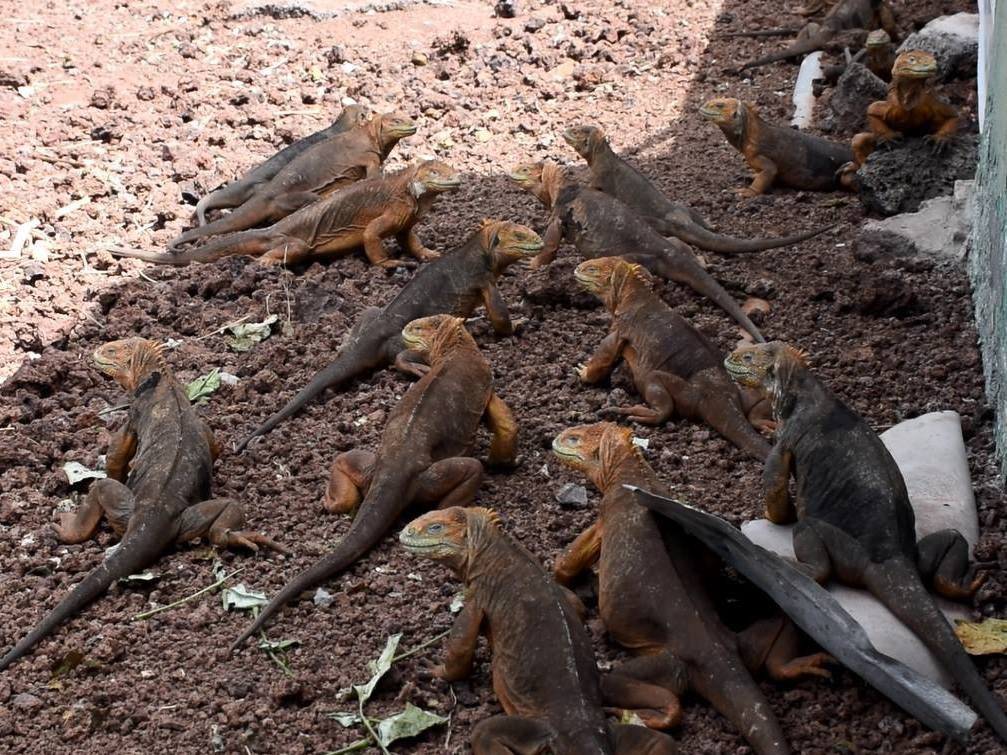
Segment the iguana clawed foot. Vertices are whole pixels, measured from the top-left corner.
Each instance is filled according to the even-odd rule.
[[[243,547],[258,553],[259,546],[264,546],[276,552],[286,555],[292,554],[289,549],[263,534],[254,531],[242,530],[236,531],[228,530],[216,536],[211,531],[210,542],[219,547],[227,548]]]

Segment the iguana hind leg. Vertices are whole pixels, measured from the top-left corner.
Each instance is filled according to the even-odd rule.
[[[930,585],[935,592],[949,599],[960,601],[969,601],[984,581],[985,575],[976,573],[975,569],[970,563],[968,543],[957,530],[946,529],[931,534],[918,541],[918,567],[924,583]]]
[[[306,260],[312,256],[312,248],[300,238],[282,235],[268,237],[263,245],[263,251],[258,258],[258,263],[262,265],[292,265]]]
[[[683,663],[668,651],[655,654],[639,656],[631,659],[602,677],[601,690],[604,704],[618,711],[630,711],[638,715],[648,728],[659,729],[670,728],[679,722],[682,713],[679,698],[685,691],[687,684],[687,672]]]
[[[452,457],[435,462],[418,476],[414,498],[417,503],[428,504],[436,503],[441,509],[455,506],[468,506],[474,501],[482,480],[483,472],[482,464],[476,459],[471,457]]]
[[[91,486],[84,503],[74,512],[63,512],[59,514],[56,532],[58,539],[64,543],[81,543],[93,537],[104,514],[115,532],[121,536],[125,531],[129,520],[135,508],[135,500],[132,492],[124,484],[109,478],[96,480]]]
[[[517,716],[498,715],[482,721],[474,727],[470,741],[473,755],[546,755],[553,752],[551,744],[555,738],[555,731],[545,721]]]
[[[642,726],[623,724],[610,725],[610,737],[615,755],[678,755],[679,751],[673,739],[669,736]]]
[[[753,673],[762,669],[773,679],[779,681],[795,680],[806,676],[831,677],[830,671],[822,666],[836,661],[829,654],[822,652],[800,656],[801,634],[790,619],[781,616],[757,621],[737,635],[740,654],[747,668]]]
[[[226,498],[216,498],[207,500],[187,508],[180,517],[177,541],[184,542],[204,536],[215,546],[229,548],[243,547],[255,551],[262,545],[280,553],[289,553],[290,551],[267,536],[253,531],[240,529],[245,521],[243,509],[235,500]]]
[[[626,416],[630,420],[649,425],[659,425],[669,420],[677,412],[680,416],[694,418],[696,414],[699,397],[689,382],[671,373],[654,371],[648,375],[641,391],[646,404],[611,409],[614,413]]]
[[[833,573],[833,566],[826,544],[812,526],[807,525],[805,520],[797,524],[793,531],[793,545],[798,567],[819,584],[823,584],[829,580]]]
[[[332,465],[323,503],[324,508],[331,513],[344,514],[351,514],[356,511],[371,482],[377,455],[370,451],[355,449],[338,455]]]

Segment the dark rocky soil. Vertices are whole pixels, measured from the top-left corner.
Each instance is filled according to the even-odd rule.
[[[423,155],[440,155],[466,173],[462,192],[440,202],[419,230],[428,245],[444,251],[461,242],[485,216],[542,224],[540,207],[506,181],[505,168],[531,158],[575,159],[558,134],[569,122],[592,121],[675,199],[689,203],[733,235],[771,235],[835,222],[836,228],[800,247],[732,258],[706,255],[711,271],[735,294],[769,299],[763,332],[807,348],[819,373],[879,430],[929,410],[954,409],[962,416],[983,531],[978,557],[1000,561],[976,599],[976,615],[1004,615],[1007,588],[1004,517],[967,280],[962,270],[911,260],[855,259],[851,249],[864,212],[854,196],[785,192],[739,202],[732,191],[749,180],[741,158],[695,112],[707,97],[728,93],[757,102],[766,118],[786,120],[796,67],[781,63],[739,80],[722,69],[779,43],[773,40],[710,40],[714,32],[798,22],[767,0],[725,3],[519,2],[516,19],[495,19],[490,3],[468,2],[330,19],[233,17],[237,4],[101,0],[37,10],[7,2],[1,29],[0,92],[3,248],[21,223],[39,221],[18,259],[0,259],[0,462],[0,645],[9,646],[101,558],[111,534],[79,546],[59,545],[48,524],[54,509],[80,500],[60,469],[67,460],[95,466],[120,418],[121,393],[89,365],[91,351],[106,340],[135,335],[171,341],[170,363],[184,380],[218,368],[239,378],[211,396],[202,413],[228,447],[286,401],[331,355],[362,308],[387,301],[409,274],[371,269],[359,255],[284,272],[235,258],[209,266],[167,270],[110,257],[109,247],[161,248],[187,224],[195,198],[297,137],[327,124],[346,96],[380,109],[399,107],[419,119],[420,133],[399,146],[393,165]],[[390,539],[328,588],[335,600],[325,609],[303,600],[270,626],[270,638],[300,640],[288,655],[289,675],[254,647],[230,659],[222,652],[247,621],[210,594],[140,622],[135,613],[183,598],[214,582],[212,553],[197,543],[167,555],[154,568],[161,580],[148,587],[118,586],[0,677],[0,750],[8,752],[322,753],[358,739],[325,714],[351,708],[338,691],[369,676],[365,665],[396,631],[411,648],[448,628],[454,587],[442,569],[408,557]],[[573,372],[607,331],[603,310],[571,289],[572,249],[547,271],[514,270],[503,282],[503,293],[523,326],[515,338],[497,340],[478,317],[471,328],[493,364],[500,392],[522,423],[521,463],[513,474],[489,474],[479,501],[498,510],[508,530],[547,563],[592,519],[592,508],[560,507],[555,493],[575,477],[550,460],[549,441],[561,428],[596,419],[600,406],[630,402],[633,388],[621,372],[610,389],[581,387]],[[271,593],[321,555],[349,524],[319,508],[327,467],[338,451],[376,445],[384,418],[409,383],[386,371],[313,405],[241,456],[226,454],[217,464],[215,493],[241,499],[253,526],[283,539],[295,556],[218,555],[249,587]],[[984,726],[966,749],[945,742],[842,670],[829,682],[765,687],[796,753],[1004,753]],[[688,423],[638,431],[650,440],[649,459],[680,496],[738,522],[759,512],[759,468],[709,430]],[[406,700],[451,716],[451,724],[393,749],[399,753],[464,752],[472,725],[496,711],[484,650],[471,680],[453,687],[430,678],[439,643],[394,666],[368,710],[377,717],[399,710]],[[742,739],[704,703],[691,699],[677,736],[685,753],[748,753]],[[666,298],[727,350],[738,336],[721,312],[679,287],[664,285]],[[230,352],[219,329],[243,317],[258,322],[270,313],[281,317],[273,336],[246,353]],[[895,3],[905,29],[967,5],[949,0]],[[997,657],[977,661],[992,688],[1007,696],[1007,662]],[[588,623],[603,665],[619,659],[595,619]],[[974,82],[952,86],[952,100],[973,119]],[[54,679],[54,669],[76,651],[85,662]]]

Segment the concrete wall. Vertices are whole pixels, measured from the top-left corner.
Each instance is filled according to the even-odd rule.
[[[980,26],[979,92],[983,97],[982,132],[976,190],[976,215],[969,262],[969,272],[972,280],[977,325],[981,343],[989,397],[996,410],[996,436],[1002,475],[1007,476],[1007,0],[979,0]]]

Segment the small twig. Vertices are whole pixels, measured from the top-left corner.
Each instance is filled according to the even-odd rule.
[[[215,589],[221,586],[228,580],[243,570],[246,567],[241,567],[222,577],[214,583],[192,594],[170,604],[153,609],[149,611],[138,614],[132,617],[134,621],[148,618],[153,615],[170,609],[191,601],[202,595]]]
[[[444,749],[446,753],[449,748],[452,734],[453,714],[457,706],[457,698],[454,692],[453,686],[449,685],[449,689],[452,699],[452,707],[449,712],[447,724],[447,731],[444,744]]]
[[[224,332],[230,328],[243,322],[252,316],[248,314],[234,321],[228,323],[212,331],[196,337],[194,340],[202,340]]]
[[[415,654],[450,634],[451,630],[449,629],[424,642],[418,646],[393,657],[391,661],[392,664]]]
[[[129,409],[131,405],[128,403],[114,406],[108,407],[98,412],[98,416],[102,416],[118,411]]]
[[[265,647],[260,647],[281,670],[286,676],[293,676],[293,673],[287,663],[279,657],[275,651],[269,647],[269,641],[263,629],[260,628],[260,635]]]
[[[358,740],[338,750],[325,753],[323,755],[344,755],[347,753],[355,752],[371,745],[371,738],[364,739]]]
[[[390,755],[389,751],[378,738],[376,733],[371,725],[370,721],[364,713],[363,707],[364,701],[362,696],[358,694],[358,709],[359,715],[368,733],[378,747],[384,755]]]

